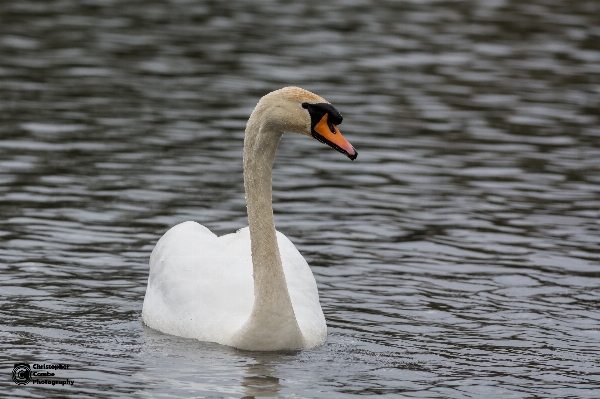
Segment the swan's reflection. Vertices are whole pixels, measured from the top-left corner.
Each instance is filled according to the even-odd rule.
[[[243,390],[244,398],[265,397],[274,397],[278,396],[281,389],[286,387],[280,383],[280,379],[277,375],[277,366],[287,362],[291,355],[295,355],[297,351],[287,351],[283,352],[263,352],[252,354],[247,357],[248,360],[253,359],[254,363],[245,365],[245,375],[242,379],[241,384]],[[242,352],[247,355],[250,352]]]
[[[196,395],[212,397],[222,395],[247,398],[258,397],[274,397],[281,396],[281,391],[286,388],[280,375],[281,366],[296,360],[300,351],[295,350],[270,352],[258,352],[244,351],[220,345],[163,334],[144,326],[142,337],[144,343],[138,357],[145,366],[132,377],[141,383],[140,393],[144,392],[148,396],[190,397]]]
[[[268,397],[278,396],[280,389],[284,387],[284,386],[280,384],[280,380],[274,375],[275,367],[271,365],[256,364],[246,366],[246,372],[248,375],[243,377],[241,382],[244,398],[251,398],[259,396]]]

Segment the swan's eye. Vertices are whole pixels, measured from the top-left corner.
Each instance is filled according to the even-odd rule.
[[[336,134],[336,131],[332,123],[328,120],[327,124],[329,128],[332,133],[332,134]]]

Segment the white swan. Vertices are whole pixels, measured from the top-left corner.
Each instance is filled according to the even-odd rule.
[[[284,131],[311,136],[345,154],[354,161],[358,153],[343,137],[336,126],[343,120],[341,114],[323,98],[301,88],[287,87],[268,94],[261,98],[248,121],[245,134],[243,163],[249,227],[232,234],[218,237],[200,224],[188,221],[171,228],[158,242],[150,257],[150,273],[142,313],[143,322],[152,328],[169,334],[222,344],[248,350],[275,350],[316,347],[326,340],[326,322],[320,306],[316,282],[307,263],[292,243],[282,234],[275,230],[272,206],[272,169],[278,144]]]

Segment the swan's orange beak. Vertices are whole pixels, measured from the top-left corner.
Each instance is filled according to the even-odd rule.
[[[318,140],[326,144],[340,152],[348,156],[351,160],[355,160],[357,157],[357,152],[354,148],[342,135],[336,125],[328,122],[328,113],[325,113],[322,118],[313,128],[312,135]]]

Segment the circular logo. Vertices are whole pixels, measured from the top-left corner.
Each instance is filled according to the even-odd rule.
[[[31,370],[29,364],[15,364],[13,370],[12,374],[12,378],[15,383],[19,385],[25,385],[31,381]]]

